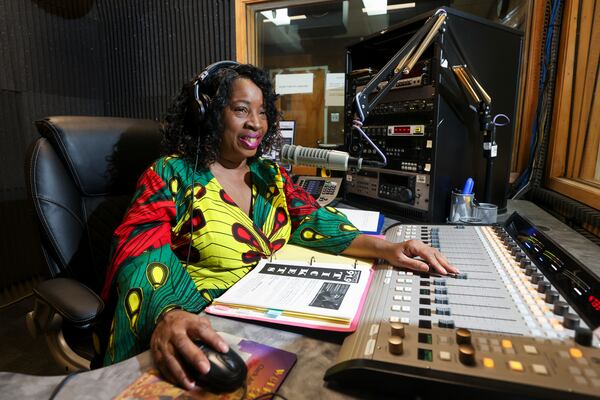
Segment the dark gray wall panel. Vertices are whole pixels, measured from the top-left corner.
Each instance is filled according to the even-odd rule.
[[[206,65],[217,60],[233,58],[235,53],[234,0],[2,0],[0,4],[0,163],[3,172],[0,177],[0,255],[4,261],[0,264],[0,303],[6,301],[6,293],[13,297],[18,294],[14,289],[44,273],[36,231],[27,204],[23,167],[26,148],[37,136],[32,121],[50,115],[100,115],[151,118],[159,118],[184,81],[192,77]]]

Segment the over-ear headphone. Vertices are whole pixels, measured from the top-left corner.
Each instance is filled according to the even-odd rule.
[[[225,60],[216,62],[206,67],[197,78],[193,85],[193,91],[198,110],[198,117],[200,121],[202,121],[210,104],[212,94],[208,95],[208,89],[206,85],[210,80],[211,76],[220,69],[233,67],[239,65],[236,61]]]

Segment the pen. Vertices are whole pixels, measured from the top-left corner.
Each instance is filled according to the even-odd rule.
[[[470,176],[466,181],[462,190],[461,194],[471,194],[473,189],[474,183],[473,179]]]

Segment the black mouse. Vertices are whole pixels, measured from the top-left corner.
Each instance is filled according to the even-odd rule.
[[[204,353],[210,362],[210,369],[208,373],[204,375],[199,372],[196,368],[190,368],[191,376],[198,386],[205,388],[212,392],[217,393],[230,392],[236,390],[244,384],[247,374],[247,367],[240,355],[230,348],[227,353],[222,353],[199,341],[195,342]]]

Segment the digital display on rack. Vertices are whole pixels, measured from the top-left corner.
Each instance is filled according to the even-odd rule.
[[[505,229],[520,245],[532,261],[545,276],[593,330],[600,325],[600,280],[589,272],[580,262],[545,235],[523,217],[515,213],[506,222]]]

